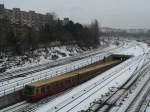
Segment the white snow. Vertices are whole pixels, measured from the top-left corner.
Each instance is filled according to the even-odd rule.
[[[150,112],[150,107],[147,107],[146,112]]]
[[[1,96],[12,92],[23,88],[25,84],[26,84],[37,81],[37,80],[49,78],[66,72],[71,71],[95,62],[99,60],[103,59],[104,56],[108,56],[113,53],[118,54],[125,54],[132,55],[136,56],[119,65],[94,78],[74,88],[67,93],[63,95],[58,97],[46,104],[41,107],[38,108],[37,112],[51,112],[55,111],[55,107],[57,107],[56,109],[62,108],[58,111],[61,112],[67,112],[65,111],[75,112],[86,109],[88,108],[91,102],[98,98],[101,98],[101,94],[102,95],[108,92],[110,87],[118,87],[131,77],[133,73],[141,67],[147,61],[146,58],[147,58],[146,53],[148,52],[148,48],[146,44],[134,41],[128,42],[130,41],[123,41],[123,46],[115,49],[109,48],[106,50],[90,57],[68,64],[56,67],[26,76],[26,77],[14,79],[9,81],[9,82],[6,81],[2,83],[0,83],[0,94]],[[41,56],[41,60],[44,60],[43,56],[42,58]]]
[[[102,97],[100,96],[108,92],[110,87],[118,87],[124,83],[124,82],[130,78],[135,71],[136,70],[140,69],[141,66],[147,62],[147,60],[144,60],[148,57],[145,55],[144,54],[148,52],[147,49],[147,45],[143,43],[138,43],[134,41],[132,44],[126,44],[124,50],[123,49],[116,51],[119,54],[124,54],[133,55],[135,56],[133,60],[126,65],[122,65],[120,66],[124,67],[118,70],[117,68],[119,68],[118,66],[112,69],[107,71],[99,76],[79,86],[74,88],[69,92],[62,96],[58,97],[46,104],[41,107],[36,111],[39,112],[55,112],[57,109],[58,111],[56,112],[75,112],[87,109],[89,107],[90,103],[96,99]],[[115,75],[108,80],[105,81],[104,80],[107,76],[107,79],[109,75],[113,74]],[[90,88],[92,88],[95,83],[95,88],[90,90]],[[101,83],[101,81],[103,81],[105,82]],[[122,63],[124,64],[126,62]],[[77,97],[81,96],[80,97],[80,98]],[[83,93],[85,92],[86,94]],[[98,85],[97,83],[98,81]]]
[[[132,67],[131,65],[127,67],[128,66],[122,66],[126,69],[122,69],[122,68],[118,70],[116,69],[112,69],[91,80],[81,85],[76,88],[75,88],[70,92],[64,95],[59,97],[52,101],[40,108],[37,112],[55,112],[57,109],[55,109],[56,106],[59,110],[59,108],[63,107],[64,108],[60,109],[58,112],[77,112],[77,111],[86,109],[89,107],[90,103],[96,99],[101,97],[101,95],[106,94],[104,93],[108,92],[110,87],[118,87],[124,83],[132,74],[138,65],[139,62],[141,62],[141,59],[139,59],[134,62],[136,63],[132,63]],[[82,91],[86,90],[85,92],[90,88],[92,88],[94,84],[95,84],[99,85],[93,89],[80,97],[81,98],[77,98],[75,101],[71,101],[73,100],[81,94],[81,89]],[[117,71],[115,74],[114,72],[114,76],[102,83],[99,83],[102,81],[107,77],[115,71]],[[64,107],[64,105],[68,105]],[[74,99],[71,98],[74,97]],[[131,68],[130,70],[128,69]],[[98,82],[99,84],[96,83]],[[117,68],[116,66],[115,68]]]
[[[102,52],[98,51],[99,50],[94,50],[91,54],[93,53],[93,55],[91,55],[91,56],[81,60],[77,61],[64,65],[58,66],[53,68],[47,69],[49,70],[44,70],[40,72],[35,73],[28,75],[27,76],[20,79],[20,78],[13,79],[9,81],[5,81],[0,83],[0,96],[2,96],[8,94],[12,92],[17,91],[21,89],[27,84],[40,80],[49,78],[53,77],[57,75],[60,75],[67,72],[72,71],[79,68],[95,62],[100,60],[104,58],[104,56],[106,57],[110,55],[109,51],[111,51],[113,54],[113,49],[115,53],[116,50],[121,50],[125,48],[120,47],[117,49],[118,48],[113,48],[109,47],[107,48]],[[128,46],[123,46],[126,48],[130,47],[127,45]],[[100,54],[97,54],[98,53]]]

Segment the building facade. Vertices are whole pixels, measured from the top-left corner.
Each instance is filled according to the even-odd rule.
[[[5,10],[4,4],[0,4],[0,18],[4,18],[7,17],[11,22],[12,23],[24,25],[26,25],[30,27],[35,26],[33,27],[38,27],[45,24],[50,22],[53,18],[53,15],[50,13],[44,14],[46,15],[37,13],[34,11],[25,12],[27,11],[21,11],[20,8],[6,9]]]

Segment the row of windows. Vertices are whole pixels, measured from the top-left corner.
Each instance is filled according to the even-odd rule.
[[[70,84],[75,83],[78,79],[77,75],[76,77],[73,77],[70,79],[63,80],[49,85],[39,88],[36,88],[36,94],[45,93],[49,91],[49,89],[59,88],[60,87],[65,86],[69,83]]]
[[[77,80],[82,80],[86,78],[87,77],[88,79],[88,73],[86,73],[81,75],[79,76],[81,77],[77,76],[73,77],[70,79],[63,80],[49,85],[39,88],[36,89],[36,94],[45,93],[49,91],[50,89],[61,88],[59,87],[64,87],[69,84],[75,84],[75,83],[79,81]]]
[[[87,74],[82,74],[84,75],[80,76],[80,79],[79,76],[75,76],[70,79],[63,80],[49,85],[39,88],[32,88],[32,91],[31,89],[27,89],[29,90],[28,93],[28,94],[32,95],[30,94],[39,94],[48,92],[50,89],[56,89],[54,88],[64,87],[69,84],[71,85],[72,84],[76,84],[74,83],[78,82],[79,79],[81,80],[86,77],[84,76]]]
[[[80,74],[80,76],[76,75],[78,76],[73,76],[72,78],[64,80],[57,82],[54,83],[40,88],[36,88],[36,94],[45,93],[49,91],[51,89],[52,90],[58,88],[64,87],[68,85],[72,85],[77,83],[75,82],[78,82],[80,79],[80,81],[85,80],[93,76],[93,74],[97,72],[97,69],[94,69],[90,71],[86,71],[85,73]]]
[[[32,87],[28,86],[26,86],[25,89],[25,94],[29,95],[33,95],[34,93],[34,89]]]

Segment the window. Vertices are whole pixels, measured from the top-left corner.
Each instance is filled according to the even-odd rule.
[[[61,82],[61,86],[64,86],[65,85],[65,81],[63,79]]]
[[[49,85],[47,86],[46,87],[46,91],[47,93],[50,88],[50,85]]]
[[[41,90],[42,94],[43,93],[47,92],[45,91],[45,87],[42,87]]]
[[[30,96],[34,94],[34,88],[30,86],[26,86],[25,89],[25,94]]]
[[[39,89],[37,87],[36,92],[36,94],[39,94]]]

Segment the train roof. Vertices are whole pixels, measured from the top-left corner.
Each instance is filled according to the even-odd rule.
[[[69,78],[73,76],[78,75],[76,72],[76,74],[71,72],[67,73],[65,73],[65,74],[53,77],[49,79],[41,80],[33,83],[28,86],[37,87],[38,87],[42,86],[53,83],[59,81]]]
[[[55,82],[70,78],[71,77],[79,75],[77,74],[82,74],[82,73],[91,71],[92,69],[101,68],[112,64],[120,62],[119,60],[111,60],[113,61],[109,61],[104,63],[104,62],[100,64],[94,66],[86,67],[83,68],[79,70],[76,70],[72,72],[66,73],[62,75],[56,76],[49,79],[43,80],[38,81],[30,84],[28,86],[36,87],[40,87],[45,85],[55,83]]]

